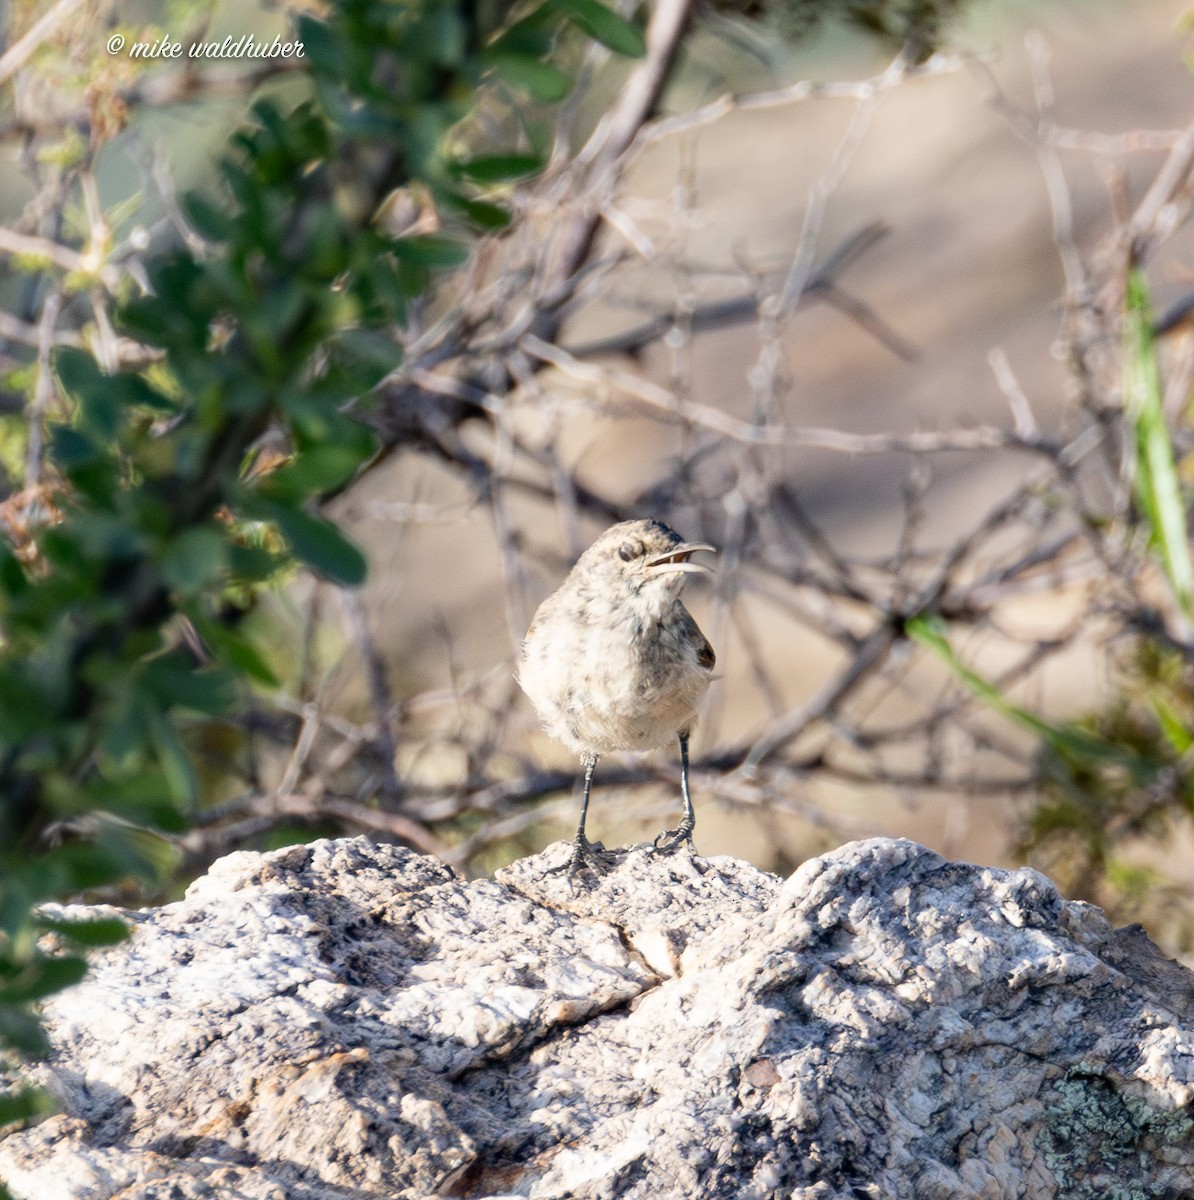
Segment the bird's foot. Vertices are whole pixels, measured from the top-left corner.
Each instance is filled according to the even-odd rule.
[[[583,868],[587,867],[599,874],[609,869],[613,861],[612,853],[606,850],[601,842],[592,843],[582,834],[578,834],[573,843],[572,853],[568,862],[558,867],[549,869],[548,874],[557,874],[566,873],[570,880]]]
[[[693,841],[694,821],[683,821],[676,829],[663,831],[655,838],[652,847],[653,852],[659,854],[671,853],[682,845],[686,843],[690,852],[695,853],[695,846]]]

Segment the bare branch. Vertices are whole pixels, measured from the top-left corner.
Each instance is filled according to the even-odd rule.
[[[83,4],[85,0],[60,0],[28,29],[0,58],[0,87],[4,86],[25,65],[40,46],[54,35],[59,27],[70,19]]]

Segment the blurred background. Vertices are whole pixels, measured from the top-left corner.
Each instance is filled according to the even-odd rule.
[[[1172,0],[939,5],[922,28],[898,5],[878,5],[880,33],[789,5],[698,7],[668,53],[657,103],[617,141],[640,61],[592,45],[554,47],[578,82],[561,104],[491,95],[448,136],[462,152],[511,137],[544,148],[544,170],[491,188],[514,215],[505,232],[472,239],[467,264],[440,276],[397,335],[406,356],[360,409],[383,447],[355,479],[322,498],[322,510],[364,550],[370,572],[359,592],[295,567],[254,592],[242,620],[279,682],[253,688],[233,714],[183,724],[201,787],[194,828],[174,836],[184,877],[229,850],[352,832],[396,838],[478,874],[573,832],[577,763],[540,731],[513,678],[519,643],[535,608],[606,525],[652,515],[720,548],[714,577],[690,580],[684,599],[717,650],[718,676],[693,741],[698,850],[783,872],[847,839],[910,836],[949,857],[1000,865],[1031,862],[1120,921],[1140,919],[1171,954],[1192,952],[1190,602],[1166,504],[1185,506],[1191,348],[1180,320],[1152,342],[1154,322],[1194,288],[1187,220],[1194,93],[1186,4]],[[29,59],[11,64],[0,177],[0,227],[79,250],[102,221],[111,265],[131,279],[160,246],[199,238],[178,198],[193,187],[220,204],[215,165],[255,97],[291,106],[312,94],[303,61],[163,63],[105,52],[113,29],[133,42],[284,33],[294,13],[273,5],[81,2],[10,6],[6,57],[46,10],[60,17]],[[138,360],[85,291],[47,287],[31,246],[7,239],[1,288],[7,397],[0,443],[10,499],[28,484],[33,417],[69,417],[70,398],[39,380],[52,345],[86,343],[125,367]],[[601,761],[589,829],[609,847],[654,837],[679,811],[678,767],[673,750]],[[436,195],[412,183],[391,189],[376,217],[396,236],[455,231]],[[1152,365],[1159,426],[1142,423],[1131,396]],[[264,435],[244,469],[267,473],[292,447]],[[1173,488],[1146,492],[1154,451],[1172,466]],[[1151,303],[1125,290],[1130,268],[1145,269]],[[8,529],[42,520],[10,505]]]

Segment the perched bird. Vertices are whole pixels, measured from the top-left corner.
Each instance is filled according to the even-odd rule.
[[[523,643],[518,679],[548,733],[579,754],[584,771],[582,808],[568,871],[572,875],[585,860],[597,861],[597,850],[584,834],[594,768],[601,754],[615,750],[648,751],[679,737],[684,815],[678,828],[660,833],[654,844],[661,852],[691,841],[695,820],[688,780],[688,737],[697,709],[707,689],[715,662],[715,652],[679,598],[685,574],[710,569],[689,559],[696,551],[715,549],[704,543],[688,543],[664,523],[649,519],[623,522],[605,531],[578,561],[560,588],[539,606]]]

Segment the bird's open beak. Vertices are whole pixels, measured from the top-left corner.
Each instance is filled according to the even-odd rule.
[[[681,543],[667,552],[649,559],[646,564],[648,572],[691,572],[696,573],[711,572],[712,568],[703,563],[689,562],[689,556],[698,551],[716,552],[713,546],[702,543]]]

